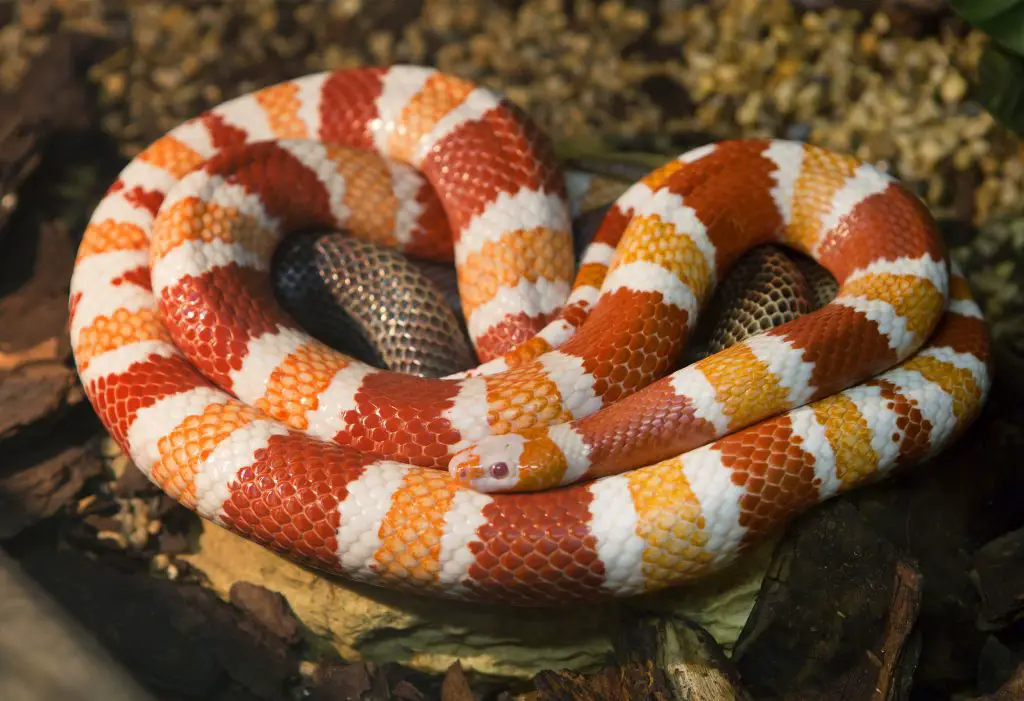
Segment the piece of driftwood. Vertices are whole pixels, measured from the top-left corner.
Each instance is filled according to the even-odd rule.
[[[1018,428],[1024,420],[1024,408],[1018,398],[1008,397],[999,388],[1009,374],[996,367],[996,388],[980,417],[961,439],[932,459],[875,488],[851,494],[849,499],[869,526],[913,560],[923,579],[922,603],[916,626],[923,643],[914,676],[915,694],[945,694],[950,689],[970,689],[978,673],[978,659],[988,634],[978,626],[982,602],[970,573],[975,566],[974,555],[985,544],[1024,523],[1024,477],[1019,468],[1024,435]]]
[[[9,273],[28,276],[22,285],[0,297],[0,448],[7,457],[0,465],[0,539],[10,538],[28,526],[54,514],[75,495],[87,479],[100,473],[102,466],[91,443],[97,422],[88,412],[85,397],[69,363],[66,331],[68,302],[67,287],[75,251],[69,240],[56,225],[42,224],[34,236],[18,242],[21,254],[0,261],[0,277],[7,282]]]
[[[456,662],[447,671],[441,685],[441,701],[475,701],[475,697],[471,689],[465,674],[460,663]]]
[[[979,628],[986,631],[997,631],[1017,622],[1024,613],[1024,528],[1008,533],[989,542],[976,553],[973,575],[982,600],[978,624]]]
[[[40,165],[42,150],[48,137],[57,129],[86,129],[93,118],[87,83],[82,75],[86,62],[81,59],[99,46],[94,38],[71,34],[62,34],[54,37],[44,52],[34,59],[16,89],[0,101],[0,241],[4,236],[6,225],[19,203],[19,189]]]
[[[995,693],[1010,680],[1014,677],[1018,668],[1024,661],[1024,650],[1016,650],[1006,644],[993,634],[986,638],[977,661],[977,677],[973,686],[976,693],[987,694]]]
[[[99,475],[103,467],[94,450],[87,444],[70,444],[65,446],[43,446],[38,450],[18,453],[0,466],[0,540],[12,538],[26,528],[55,514],[78,493],[87,479]]]
[[[310,701],[357,699],[364,701],[422,701],[439,698],[443,701],[463,701],[474,698],[460,666],[454,664],[442,680],[397,664],[345,663],[330,653],[313,663],[300,661],[309,652],[299,623],[279,593],[242,581],[233,586],[227,603],[197,584],[164,580],[126,570],[128,564],[114,557],[117,567],[68,549],[61,552],[34,550],[18,555],[24,570],[34,581],[34,591],[45,591],[62,611],[94,636],[91,646],[107,648],[111,657],[158,699],[230,699],[234,701],[288,701],[304,693]],[[0,625],[0,677],[4,677],[4,627]],[[30,699],[75,698],[71,695],[55,693],[25,697]],[[0,700],[21,701],[21,697],[5,696],[0,678]],[[44,678],[60,680],[57,672],[43,669]],[[0,622],[7,620],[0,600]],[[303,664],[313,666],[306,674],[300,672]],[[31,650],[32,656],[46,655],[46,651]],[[105,698],[117,701],[124,697],[113,695]],[[147,700],[145,695],[130,697]]]
[[[16,241],[7,242],[0,252],[0,381],[17,379],[13,372],[30,365],[36,367],[28,373],[46,379],[46,384],[54,386],[54,392],[29,392],[23,387],[0,389],[0,441],[10,440],[12,434],[53,413],[45,405],[49,402],[63,402],[72,387],[78,400],[85,398],[77,388],[79,383],[72,368],[66,362],[71,354],[67,330],[69,283],[75,257],[75,247],[64,229],[56,223],[44,223],[28,231],[20,231]]]
[[[57,35],[43,53],[34,59],[18,87],[0,101],[0,294],[0,449],[7,458],[0,465],[0,539],[11,538],[27,527],[54,514],[76,495],[87,478],[97,475],[103,469],[90,443],[97,424],[88,412],[83,391],[68,360],[70,353],[67,331],[69,283],[76,247],[64,228],[48,218],[54,216],[49,210],[36,217],[10,218],[31,176],[44,161],[42,151],[55,131],[87,129],[93,119],[82,57],[100,46],[96,40],[75,35]],[[17,231],[5,239],[4,230]]]
[[[247,582],[236,582],[230,591],[230,603],[247,613],[267,630],[289,644],[298,644],[301,639],[300,625],[281,594]]]
[[[10,370],[0,370],[0,442],[8,451],[42,436],[44,431],[51,428],[76,388],[76,381],[71,370],[55,360],[27,361]]]
[[[1019,701],[1024,698],[1024,662],[1021,662],[1016,668],[1012,675],[999,689],[992,693],[970,699],[969,701]]]
[[[439,699],[443,701],[460,701],[476,699],[475,695],[466,696],[468,686],[461,668],[456,662],[440,682],[428,676],[397,664],[377,664],[369,662],[344,663],[332,661],[320,664],[312,676],[309,701],[335,701],[349,699],[364,701],[424,701],[428,699]]]
[[[777,551],[756,605],[734,648],[733,657],[745,683],[758,700],[771,699],[831,701],[890,700],[907,699],[921,643],[913,628],[920,608],[921,582],[914,564],[903,558],[889,542],[869,527],[855,507],[844,501],[830,502],[798,519]]]
[[[616,641],[612,664],[595,673],[585,674],[569,671],[542,672],[533,680],[537,690],[532,696],[536,701],[635,701],[647,699],[654,701],[752,701],[752,697],[742,688],[738,675],[722,649],[708,633],[682,616],[643,616],[632,626],[625,628],[622,636]]]

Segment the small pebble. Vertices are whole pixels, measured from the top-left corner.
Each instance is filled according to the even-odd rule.
[[[950,72],[942,82],[940,88],[940,94],[943,101],[948,104],[957,103],[962,100],[967,91],[967,82],[963,76],[957,72]]]

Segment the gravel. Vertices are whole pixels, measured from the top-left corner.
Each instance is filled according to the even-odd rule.
[[[25,69],[29,57],[39,53],[56,30],[65,29],[110,37],[117,48],[89,73],[101,97],[103,129],[116,137],[126,158],[187,117],[232,96],[306,72],[373,63],[428,63],[501,91],[523,107],[557,140],[595,138],[675,152],[695,134],[714,139],[756,135],[800,139],[849,153],[895,173],[926,201],[936,215],[982,231],[953,245],[989,311],[1002,317],[1024,311],[1020,297],[1022,236],[1004,234],[1024,221],[1024,151],[1019,142],[971,99],[977,63],[986,40],[933,1],[819,3],[784,0],[640,0],[490,0],[470,4],[455,0],[335,0],[313,3],[255,0],[209,4],[181,1],[27,0],[0,6],[0,92],[11,89]]]

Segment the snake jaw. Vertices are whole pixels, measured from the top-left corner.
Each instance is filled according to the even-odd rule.
[[[481,492],[515,491],[520,482],[520,461],[526,442],[525,438],[517,434],[507,434],[487,437],[455,454],[449,464],[449,471],[455,481],[462,485]]]

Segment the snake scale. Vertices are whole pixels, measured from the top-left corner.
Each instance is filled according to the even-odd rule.
[[[432,377],[440,377],[467,369],[476,361],[470,343],[457,316],[457,286],[453,276],[442,268],[427,267],[390,249],[337,232],[296,235],[285,240],[279,249],[274,281],[275,292],[284,307],[303,328],[332,347],[342,349],[365,362],[397,372]]]
[[[461,319],[456,276],[450,266],[412,259],[388,248],[338,232],[303,232],[284,239],[278,249],[272,273],[275,293],[287,312],[315,337],[377,367],[429,377],[441,377],[467,369],[476,361]],[[682,361],[689,362],[723,349],[759,332],[779,325],[826,304],[835,296],[836,283],[826,271],[804,257],[795,257],[776,246],[759,246],[740,258],[710,302],[703,327],[696,329]],[[569,159],[565,174],[577,183],[570,193],[575,251],[583,251],[596,230],[596,224],[628,185],[646,175],[646,169],[625,156],[612,153]]]
[[[686,152],[642,177],[613,204],[576,266],[565,177],[547,138],[514,104],[471,82],[421,66],[389,66],[317,73],[236,98],[182,124],[144,150],[124,169],[96,209],[83,236],[71,283],[70,335],[82,384],[103,424],[154,484],[205,518],[310,567],[374,585],[460,599],[539,605],[639,594],[685,583],[722,567],[768,532],[818,502],[933,456],[964,432],[980,411],[992,383],[987,330],[962,275],[949,263],[934,221],[922,203],[885,173],[851,158],[802,143],[765,139],[723,141]],[[385,371],[334,350],[299,327],[276,300],[269,274],[274,253],[288,232],[333,227],[417,258],[455,262],[461,310],[480,365],[442,379]],[[836,279],[836,296],[824,306],[674,370],[713,291],[746,251],[769,243],[808,255]]]

